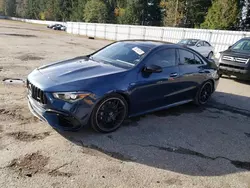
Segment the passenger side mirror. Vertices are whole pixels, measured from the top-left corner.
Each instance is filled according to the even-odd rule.
[[[158,73],[162,72],[162,68],[160,66],[156,65],[147,65],[149,66],[145,66],[143,69],[143,72],[150,73]]]
[[[197,44],[197,47],[201,47],[201,44]]]
[[[232,46],[229,46],[228,49],[231,49]]]

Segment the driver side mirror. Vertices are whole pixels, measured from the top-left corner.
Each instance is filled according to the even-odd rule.
[[[231,49],[232,46],[229,46],[228,49]]]
[[[160,66],[156,65],[147,65],[149,66],[145,66],[143,69],[143,72],[150,73],[161,73],[162,72],[162,68]]]
[[[197,47],[201,47],[201,44],[197,44]]]

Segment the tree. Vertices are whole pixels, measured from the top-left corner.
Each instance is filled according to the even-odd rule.
[[[84,8],[87,0],[78,0],[71,2],[73,3],[72,6],[72,12],[70,17],[71,19],[69,20],[74,21],[83,21],[84,19]]]
[[[214,0],[212,4],[212,6],[209,10],[204,22],[201,25],[202,28],[211,29],[229,29],[235,26],[239,13],[239,7],[238,0]]]
[[[99,0],[90,0],[86,3],[84,11],[84,19],[86,22],[101,23],[105,23],[107,22],[108,14],[108,10],[106,5],[103,1]]]
[[[185,13],[185,0],[164,0],[161,2],[161,6],[164,10],[164,21],[163,25],[166,26],[172,26],[176,27],[179,26],[183,26],[184,19]]]
[[[45,10],[44,9],[45,15],[45,19],[48,20],[59,20],[61,19],[60,4],[59,0],[47,0]]]
[[[6,3],[5,5],[5,0],[0,0],[0,15],[5,15],[5,7]]]
[[[193,28],[196,27],[196,28],[200,27],[200,24],[203,23],[208,12],[208,10],[211,6],[212,5],[212,1],[210,0],[186,0],[186,10],[185,14],[186,14],[184,23],[185,25],[185,27]]]
[[[6,0],[5,5],[5,14],[9,16],[15,16],[16,14],[16,0]]]
[[[128,2],[125,8],[126,9],[120,9],[120,13],[118,19],[118,23],[126,24],[139,25],[160,25],[161,23],[161,9],[159,5],[160,4],[160,0],[132,0]]]

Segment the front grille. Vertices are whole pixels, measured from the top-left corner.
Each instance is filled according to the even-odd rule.
[[[230,56],[223,56],[223,58],[221,59],[234,62],[243,63],[247,64],[249,59],[243,58],[234,57]]]
[[[43,104],[47,104],[47,100],[46,96],[42,90],[32,84],[27,80],[27,87],[32,98],[39,102]]]
[[[220,66],[232,68],[237,69],[243,70],[246,68],[243,67],[232,65],[220,63]]]

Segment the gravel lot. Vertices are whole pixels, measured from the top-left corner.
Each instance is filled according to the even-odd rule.
[[[40,65],[89,53],[109,43],[110,41],[88,39],[81,36],[71,35],[58,31],[49,30],[44,26],[4,20],[0,20],[0,82],[0,188],[21,187],[35,188],[40,187],[172,187],[185,187],[227,188],[231,187],[240,188],[250,188],[250,83],[238,81],[226,78],[221,79],[217,90],[208,105],[198,108],[191,104],[178,107],[127,120],[122,128],[111,134],[99,134],[87,129],[77,132],[57,132],[45,123],[41,122],[32,116],[27,107],[26,90],[23,85],[13,85],[5,84],[1,81],[6,78],[14,78],[25,79],[32,70]]]

